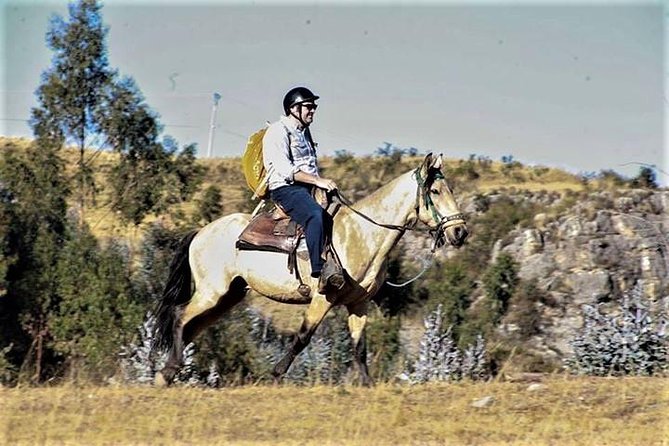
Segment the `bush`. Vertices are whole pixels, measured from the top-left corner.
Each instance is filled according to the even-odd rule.
[[[474,280],[468,275],[467,266],[456,260],[448,260],[444,264],[432,269],[429,276],[430,281],[426,281],[425,290],[428,295],[426,305],[427,311],[433,311],[441,306],[443,315],[446,325],[452,326],[452,334],[457,342],[460,338],[460,328],[466,317],[466,313],[471,303],[471,294],[475,286]]]
[[[443,321],[442,308],[440,304],[436,310],[427,315],[424,320],[425,331],[421,339],[419,355],[413,365],[413,370],[402,373],[399,378],[413,384],[437,381],[453,381],[465,378],[476,380],[486,379],[489,375],[485,343],[482,336],[478,335],[475,342],[464,350],[459,350],[451,334],[451,328],[443,330]]]
[[[368,360],[373,378],[378,381],[385,381],[396,374],[401,350],[400,334],[401,322],[400,316],[385,316],[378,310],[371,312],[365,330],[368,349]]]
[[[512,309],[510,313],[509,322],[516,324],[518,328],[518,334],[521,340],[527,340],[540,333],[541,314],[538,305],[540,303],[545,304],[550,303],[547,294],[538,288],[535,280],[528,282],[522,282],[512,297],[510,303]]]
[[[184,348],[184,363],[175,378],[176,383],[192,386],[213,386],[243,384],[271,379],[272,368],[288,350],[292,337],[278,333],[269,320],[256,311],[243,305],[238,305]],[[316,382],[336,384],[346,381],[352,360],[352,347],[346,324],[346,318],[337,315],[324,320],[316,331],[310,343],[294,361],[285,377],[285,381],[300,384],[316,383]],[[123,348],[121,352],[121,369],[127,382],[144,384],[152,382],[156,371],[163,367],[167,358],[167,352],[152,352],[155,318],[148,313],[145,320],[138,328],[139,339]]]
[[[640,168],[639,175],[632,180],[632,186],[635,187],[645,188],[652,189],[657,189],[658,185],[656,175],[654,169],[650,167],[645,166]]]
[[[568,369],[579,374],[602,376],[640,375],[645,376],[661,374],[669,369],[669,335],[666,330],[668,321],[661,317],[654,319],[646,304],[639,286],[624,295],[617,314],[606,314],[600,311],[600,306],[583,306],[584,324],[580,332],[571,342],[574,352],[566,362]]]
[[[204,191],[200,199],[196,200],[196,208],[192,216],[192,221],[196,224],[207,224],[217,219],[223,214],[224,208],[222,204],[222,197],[220,188],[215,185],[209,185]]]

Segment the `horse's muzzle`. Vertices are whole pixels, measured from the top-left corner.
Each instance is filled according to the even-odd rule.
[[[444,222],[441,226],[437,240],[437,247],[443,246],[448,241],[453,247],[459,247],[463,245],[469,234],[464,219],[456,219]]]
[[[456,225],[446,230],[446,235],[451,245],[455,247],[459,247],[463,245],[465,241],[469,234],[465,224]]]

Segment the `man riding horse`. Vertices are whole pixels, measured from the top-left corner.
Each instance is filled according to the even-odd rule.
[[[169,385],[182,365],[184,346],[244,299],[250,290],[277,302],[307,305],[302,324],[281,359],[275,364],[272,374],[277,380],[285,375],[296,356],[308,345],[313,334],[332,307],[341,306],[347,308],[354,362],[362,384],[372,385],[366,360],[365,328],[370,300],[380,289],[385,279],[389,253],[407,231],[423,231],[434,240],[433,251],[447,243],[455,247],[461,247],[468,235],[466,224],[443,172],[443,157],[427,154],[421,163],[355,203],[347,203],[339,196],[343,206],[332,219],[312,198],[309,192],[310,185],[333,192],[337,186],[333,181],[319,176],[314,145],[309,132],[318,97],[305,87],[290,90],[284,101],[284,116],[267,130],[263,143],[266,167],[270,175],[270,197],[305,228],[313,277],[305,281],[286,267],[286,252],[278,250],[245,250],[239,248],[240,236],[250,224],[252,216],[241,212],[227,215],[184,237],[173,260],[168,280],[156,311],[155,349],[169,351],[165,365],[155,376],[156,385]],[[329,260],[322,260],[329,241],[342,268],[335,272]],[[295,270],[307,268],[307,261],[296,256]],[[320,290],[314,289],[318,280]]]
[[[309,126],[313,121],[319,97],[304,87],[296,87],[287,92],[283,100],[284,116],[269,126],[263,138],[263,161],[269,176],[268,183],[271,200],[291,218],[303,227],[310,259],[312,277],[319,278],[318,292],[323,294],[327,291],[341,289],[346,282],[342,272],[332,256],[326,256],[326,242],[331,239],[332,227],[332,217],[312,198],[312,190],[314,186],[331,192],[338,188],[333,180],[320,177],[317,160],[316,145],[312,138]]]

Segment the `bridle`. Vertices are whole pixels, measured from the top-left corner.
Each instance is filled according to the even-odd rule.
[[[442,231],[450,227],[459,224],[463,224],[465,221],[463,213],[457,213],[445,216],[440,213],[430,196],[429,185],[436,180],[445,179],[440,170],[436,169],[433,178],[430,178],[429,169],[428,171],[428,175],[424,180],[420,174],[420,167],[415,170],[413,174],[418,184],[415,208],[416,212],[419,212],[420,201],[419,197],[422,195],[423,201],[428,211],[430,211],[434,221],[438,223],[438,228],[442,230]]]
[[[343,197],[340,191],[335,190],[334,194],[340,201],[345,206],[353,212],[373,224],[384,228],[403,232],[408,230],[419,232],[428,232],[433,239],[433,246],[431,251],[434,253],[437,248],[445,243],[445,230],[453,226],[465,223],[464,215],[460,212],[449,215],[442,215],[437,208],[430,196],[429,185],[435,180],[444,179],[443,174],[437,169],[432,169],[435,170],[434,176],[430,179],[429,169],[427,177],[424,180],[420,174],[421,166],[414,170],[413,175],[418,185],[416,192],[416,196],[414,208],[417,216],[416,220],[409,224],[399,225],[380,223],[354,208],[350,200]],[[433,220],[437,223],[437,228],[417,228],[416,226],[420,210],[421,198],[426,208],[432,215]]]

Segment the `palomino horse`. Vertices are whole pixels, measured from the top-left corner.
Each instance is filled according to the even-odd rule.
[[[249,289],[276,301],[287,303],[309,304],[301,327],[290,348],[274,368],[273,375],[278,379],[285,374],[296,356],[307,346],[313,333],[330,309],[336,305],[345,305],[349,313],[348,323],[353,345],[356,368],[363,384],[372,384],[367,367],[364,333],[369,301],[379,289],[385,278],[387,257],[406,230],[413,230],[419,220],[430,229],[437,247],[449,242],[456,247],[462,245],[468,234],[463,216],[441,171],[442,157],[429,154],[418,168],[400,176],[350,207],[341,209],[334,218],[333,244],[347,274],[348,284],[338,291],[324,295],[318,293],[317,279],[310,279],[308,262],[298,259],[301,275],[312,290],[307,298],[297,293],[298,281],[286,268],[286,254],[257,251],[240,251],[234,246],[238,236],[250,221],[249,214],[234,214],[222,217],[196,232],[185,237],[171,267],[170,277],[157,311],[157,346],[169,350],[169,356],[164,368],[156,374],[156,385],[169,385],[182,363],[182,348],[205,328],[214,322],[227,310],[241,301]]]

